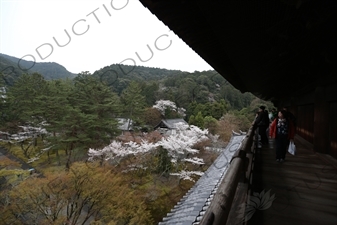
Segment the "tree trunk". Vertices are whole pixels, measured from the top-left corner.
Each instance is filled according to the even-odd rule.
[[[50,150],[48,150],[47,153],[48,160],[48,164],[50,164],[51,163],[50,158]]]
[[[73,143],[71,143],[70,146],[68,157],[66,165],[66,169],[69,170],[70,169],[71,159],[71,155],[73,148]]]
[[[58,164],[59,167],[61,165],[59,153],[57,148],[56,150],[56,156]]]

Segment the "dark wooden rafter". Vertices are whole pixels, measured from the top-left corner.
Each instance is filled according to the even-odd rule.
[[[336,83],[336,1],[323,1],[313,0],[303,1],[291,0],[245,1],[172,1],[140,0],[143,4],[181,38],[189,46],[232,84],[242,92],[248,91],[262,98],[275,101],[313,91],[317,85],[324,85]],[[286,92],[284,86],[276,82],[282,78],[288,81]]]

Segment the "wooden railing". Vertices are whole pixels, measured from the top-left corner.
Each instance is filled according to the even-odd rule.
[[[213,225],[236,224],[243,223],[243,217],[238,219],[238,215],[244,215],[244,207],[239,207],[246,202],[249,196],[249,189],[251,178],[251,174],[253,158],[252,145],[253,147],[254,130],[252,126],[247,133],[240,146],[231,160],[229,168],[216,193],[212,202],[206,211],[205,214],[200,222],[200,225]]]

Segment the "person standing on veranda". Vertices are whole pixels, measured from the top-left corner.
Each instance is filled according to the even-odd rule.
[[[285,110],[282,110],[278,112],[278,116],[275,118],[270,127],[269,134],[270,137],[275,139],[276,161],[280,162],[284,162],[286,154],[289,143],[289,141],[293,141],[295,133],[295,131],[293,123],[290,119],[286,117],[287,113]]]
[[[258,132],[261,138],[261,142],[263,145],[267,145],[268,143],[267,130],[269,126],[269,121],[268,112],[265,111],[265,106],[261,106],[260,105],[258,114],[256,118],[252,124],[254,128],[254,129],[258,128]]]

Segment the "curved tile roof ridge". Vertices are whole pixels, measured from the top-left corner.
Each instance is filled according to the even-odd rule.
[[[199,180],[195,184],[182,198],[166,216],[162,220],[158,225],[197,225],[201,220],[212,200],[228,169],[230,161],[234,154],[240,146],[242,141],[246,135],[243,134],[233,133],[233,134],[227,146],[226,146],[218,157]]]

